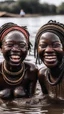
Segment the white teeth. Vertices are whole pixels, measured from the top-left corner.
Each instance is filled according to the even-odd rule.
[[[49,62],[53,62],[56,61],[56,57],[55,59],[44,59]]]
[[[12,55],[11,58],[14,59],[19,59],[20,57],[16,55]]]
[[[49,53],[45,53],[44,56],[56,56],[56,54],[55,53],[49,54],[51,53],[47,54]]]
[[[56,56],[47,56],[44,58],[49,59],[56,59]]]
[[[20,61],[20,59],[21,61],[20,56],[16,55],[11,55],[10,60],[11,62],[15,62],[16,63]]]
[[[46,62],[55,62],[57,60],[56,56],[45,56],[45,58],[44,58]]]

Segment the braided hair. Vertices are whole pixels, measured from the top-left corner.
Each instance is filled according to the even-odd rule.
[[[39,58],[38,51],[38,43],[41,35],[46,32],[51,32],[56,34],[60,39],[64,49],[64,25],[61,23],[51,20],[47,23],[48,24],[43,25],[38,31],[36,35],[34,49],[34,55],[36,59],[36,65],[38,61],[39,65],[41,63]]]
[[[28,44],[28,49],[29,51],[31,47],[30,46],[31,42],[30,44],[29,37],[30,35],[28,31],[26,26],[18,26],[17,24],[10,22],[3,24],[0,28],[0,48],[2,44],[2,40],[3,38],[2,37],[5,32],[8,31],[6,34],[8,34],[8,32],[12,30],[12,31],[17,28],[17,30],[20,30],[25,36],[26,38],[27,36]],[[9,31],[9,29],[10,29],[10,30]]]

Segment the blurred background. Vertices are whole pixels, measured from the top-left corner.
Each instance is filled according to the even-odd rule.
[[[56,15],[60,14],[64,14],[64,0],[0,0],[0,11],[5,11],[11,13],[19,14],[21,9],[23,9],[24,10],[26,14],[34,14],[49,15],[53,15],[51,14],[55,15],[58,14]]]

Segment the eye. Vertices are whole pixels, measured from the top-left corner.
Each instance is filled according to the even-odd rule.
[[[3,43],[3,46],[8,47],[12,47],[14,45],[11,43]]]
[[[47,46],[47,44],[45,43],[43,43],[38,45],[42,48],[46,48]]]
[[[20,47],[22,48],[26,47],[26,43],[20,43]]]
[[[62,48],[62,45],[59,43],[55,43],[54,45],[53,43],[53,48]]]
[[[6,44],[7,47],[12,47],[14,45],[12,44]]]

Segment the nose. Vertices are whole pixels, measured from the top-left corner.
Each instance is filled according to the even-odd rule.
[[[14,45],[12,48],[13,51],[18,51],[19,50],[19,46],[18,45]]]
[[[53,52],[54,50],[52,46],[47,46],[46,50],[44,51],[49,52]]]

